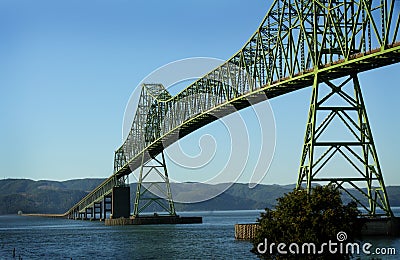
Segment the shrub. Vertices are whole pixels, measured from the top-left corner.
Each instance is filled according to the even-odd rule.
[[[310,195],[304,190],[295,190],[277,199],[277,204],[275,209],[266,208],[265,212],[261,213],[261,217],[257,220],[260,226],[253,241],[253,247],[252,252],[263,258],[270,259],[348,259],[351,252],[346,253],[345,247],[341,254],[339,246],[333,247],[337,249],[337,254],[332,254],[327,244],[321,250],[323,243],[339,243],[337,236],[339,232],[345,232],[348,238],[343,242],[344,246],[348,243],[354,243],[356,234],[359,234],[361,227],[358,223],[357,218],[359,214],[356,203],[352,202],[346,205],[342,203],[340,191],[331,185],[326,186],[317,186],[311,190]],[[283,243],[287,246],[279,250],[278,243]],[[308,248],[309,243],[316,245],[315,254],[312,247]]]

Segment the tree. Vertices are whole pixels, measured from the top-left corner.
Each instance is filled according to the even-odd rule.
[[[277,204],[275,209],[266,208],[257,221],[259,224],[259,228],[253,241],[253,247],[252,252],[266,259],[349,259],[351,251],[350,248],[346,250],[346,244],[355,242],[355,236],[361,231],[361,226],[357,220],[359,213],[355,202],[344,205],[342,201],[340,192],[332,185],[326,186],[317,186],[311,190],[310,195],[304,190],[295,190],[277,199]],[[342,249],[339,248],[342,243]]]

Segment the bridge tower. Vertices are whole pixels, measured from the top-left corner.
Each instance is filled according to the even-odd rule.
[[[176,216],[175,206],[174,206],[164,152],[163,144],[161,142],[157,150],[142,151],[139,163],[139,172],[134,203],[134,211],[133,215],[136,217],[147,210],[157,213],[166,213],[171,216]],[[132,147],[136,148],[140,147],[144,148],[154,142],[161,137],[161,125],[163,121],[162,115],[168,109],[165,105],[165,101],[172,97],[162,84],[143,84],[141,94],[139,100],[137,114],[134,119],[134,123],[136,131],[135,136],[132,136],[134,141]],[[133,148],[125,148],[127,153]]]
[[[167,170],[164,152],[162,151],[159,159],[155,157],[151,160],[145,163],[145,155],[142,156],[142,163],[140,168],[139,177],[137,184],[134,206],[134,216],[138,217],[140,213],[153,206],[152,210],[154,211],[158,208],[172,216],[176,216],[176,213],[171,191],[168,172]]]
[[[364,210],[363,215],[370,216],[393,216],[389,203],[373,137],[366,110],[357,73],[337,80],[330,80],[316,73],[314,80],[302,155],[300,164],[297,187],[305,187],[308,192],[314,183],[333,184],[358,203]],[[342,164],[337,164],[340,160],[345,161],[348,167],[342,169]]]

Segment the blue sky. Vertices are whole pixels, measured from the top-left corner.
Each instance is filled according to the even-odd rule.
[[[2,0],[0,4],[0,120],[0,178],[20,178],[62,180],[77,178],[98,177],[105,178],[112,174],[114,152],[122,143],[122,125],[125,108],[133,90],[146,75],[161,66],[176,60],[193,57],[212,57],[226,60],[241,48],[258,26],[269,7],[268,1],[249,0],[155,1],[100,0],[96,1]],[[386,182],[391,185],[400,184],[397,166],[400,128],[398,103],[400,75],[398,64],[360,75],[369,115]],[[293,184],[297,178],[297,172],[303,139],[311,89],[305,89],[270,101],[275,114],[277,138],[275,156],[264,183]],[[172,167],[176,174],[184,176],[186,170]]]

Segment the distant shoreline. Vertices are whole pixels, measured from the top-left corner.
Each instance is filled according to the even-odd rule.
[[[27,179],[10,179],[0,180],[0,189],[2,193],[0,196],[0,215],[16,215],[20,210],[22,214],[35,214],[40,217],[40,214],[54,214],[53,217],[58,217],[63,214],[72,206],[101,183],[105,179],[91,179],[80,179],[64,181],[35,181]],[[204,184],[200,183],[189,182],[187,183],[171,183],[171,188],[173,193],[173,197],[176,201],[175,206],[178,213],[185,212],[210,212],[244,210],[262,210],[267,207],[272,208],[276,203],[276,199],[293,190],[296,185],[267,185],[261,184],[252,189],[249,188],[247,184],[238,183],[234,184],[227,190],[221,194],[209,200],[196,203],[187,203],[185,204],[177,202],[181,199],[192,198],[202,194],[211,194],[215,187],[215,185]],[[387,191],[392,208],[400,207],[400,186],[387,186]],[[136,189],[136,184],[130,184],[131,200],[132,205]],[[350,201],[349,196],[342,196],[345,203]],[[362,200],[365,198],[361,197],[358,199]]]

